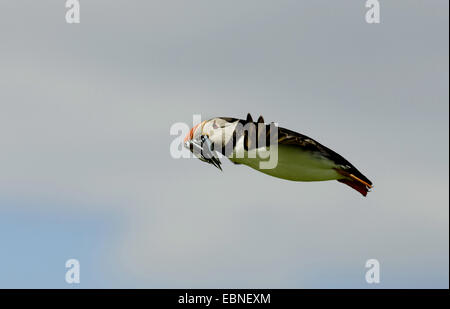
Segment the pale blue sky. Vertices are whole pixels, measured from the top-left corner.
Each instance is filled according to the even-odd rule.
[[[364,1],[208,1],[204,0],[180,1],[81,1],[81,25],[66,25],[64,1],[35,1],[15,0],[0,3],[0,183],[0,287],[71,287],[64,282],[66,259],[77,258],[81,264],[81,287],[272,288],[377,288],[448,287],[449,261],[449,189],[448,1],[381,1],[381,25],[366,25]],[[365,198],[338,182],[298,183],[276,179],[224,161],[224,173],[197,160],[174,160],[169,152],[171,124],[192,121],[192,114],[201,114],[204,119],[219,116],[244,117],[248,112],[310,136],[343,155],[375,183],[375,189]],[[375,287],[364,282],[365,261],[374,258],[381,262],[381,284]]]

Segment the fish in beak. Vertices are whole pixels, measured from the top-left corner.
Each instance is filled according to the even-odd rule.
[[[194,126],[186,136],[184,140],[184,146],[190,150],[194,155],[202,161],[211,164],[216,167],[222,171],[221,163],[216,153],[212,142],[206,134],[202,134],[202,130],[204,122]]]

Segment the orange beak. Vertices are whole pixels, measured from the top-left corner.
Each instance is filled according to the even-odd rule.
[[[200,123],[191,128],[189,132],[184,139],[184,143],[185,143],[193,138],[194,130],[195,132],[196,128],[202,123]]]

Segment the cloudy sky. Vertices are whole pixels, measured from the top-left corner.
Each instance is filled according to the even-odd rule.
[[[330,1],[269,0],[219,1],[196,0],[146,1],[111,0],[81,1],[81,24],[66,24],[64,1],[8,0],[0,3],[0,287],[75,288],[65,282],[65,261],[75,257],[81,264],[81,283],[74,287],[101,288],[449,288],[449,81],[448,0],[420,1],[381,1],[381,24],[365,23],[365,1]],[[225,116],[244,118],[248,112],[312,137],[345,156],[376,184],[367,198],[337,182],[297,183],[270,177],[245,167],[224,162],[224,173],[195,159],[173,159],[168,148],[176,136],[169,135],[172,124],[182,122],[191,126],[194,113],[206,118]],[[381,283],[376,286],[365,283],[365,261],[374,258],[381,263]]]

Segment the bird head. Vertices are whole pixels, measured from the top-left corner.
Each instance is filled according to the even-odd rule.
[[[202,161],[213,165],[221,170],[221,163],[214,150],[213,142],[209,139],[209,135],[204,131],[204,127],[207,122],[208,121],[204,121],[191,128],[189,132],[184,139],[184,146],[190,150],[194,155]]]

